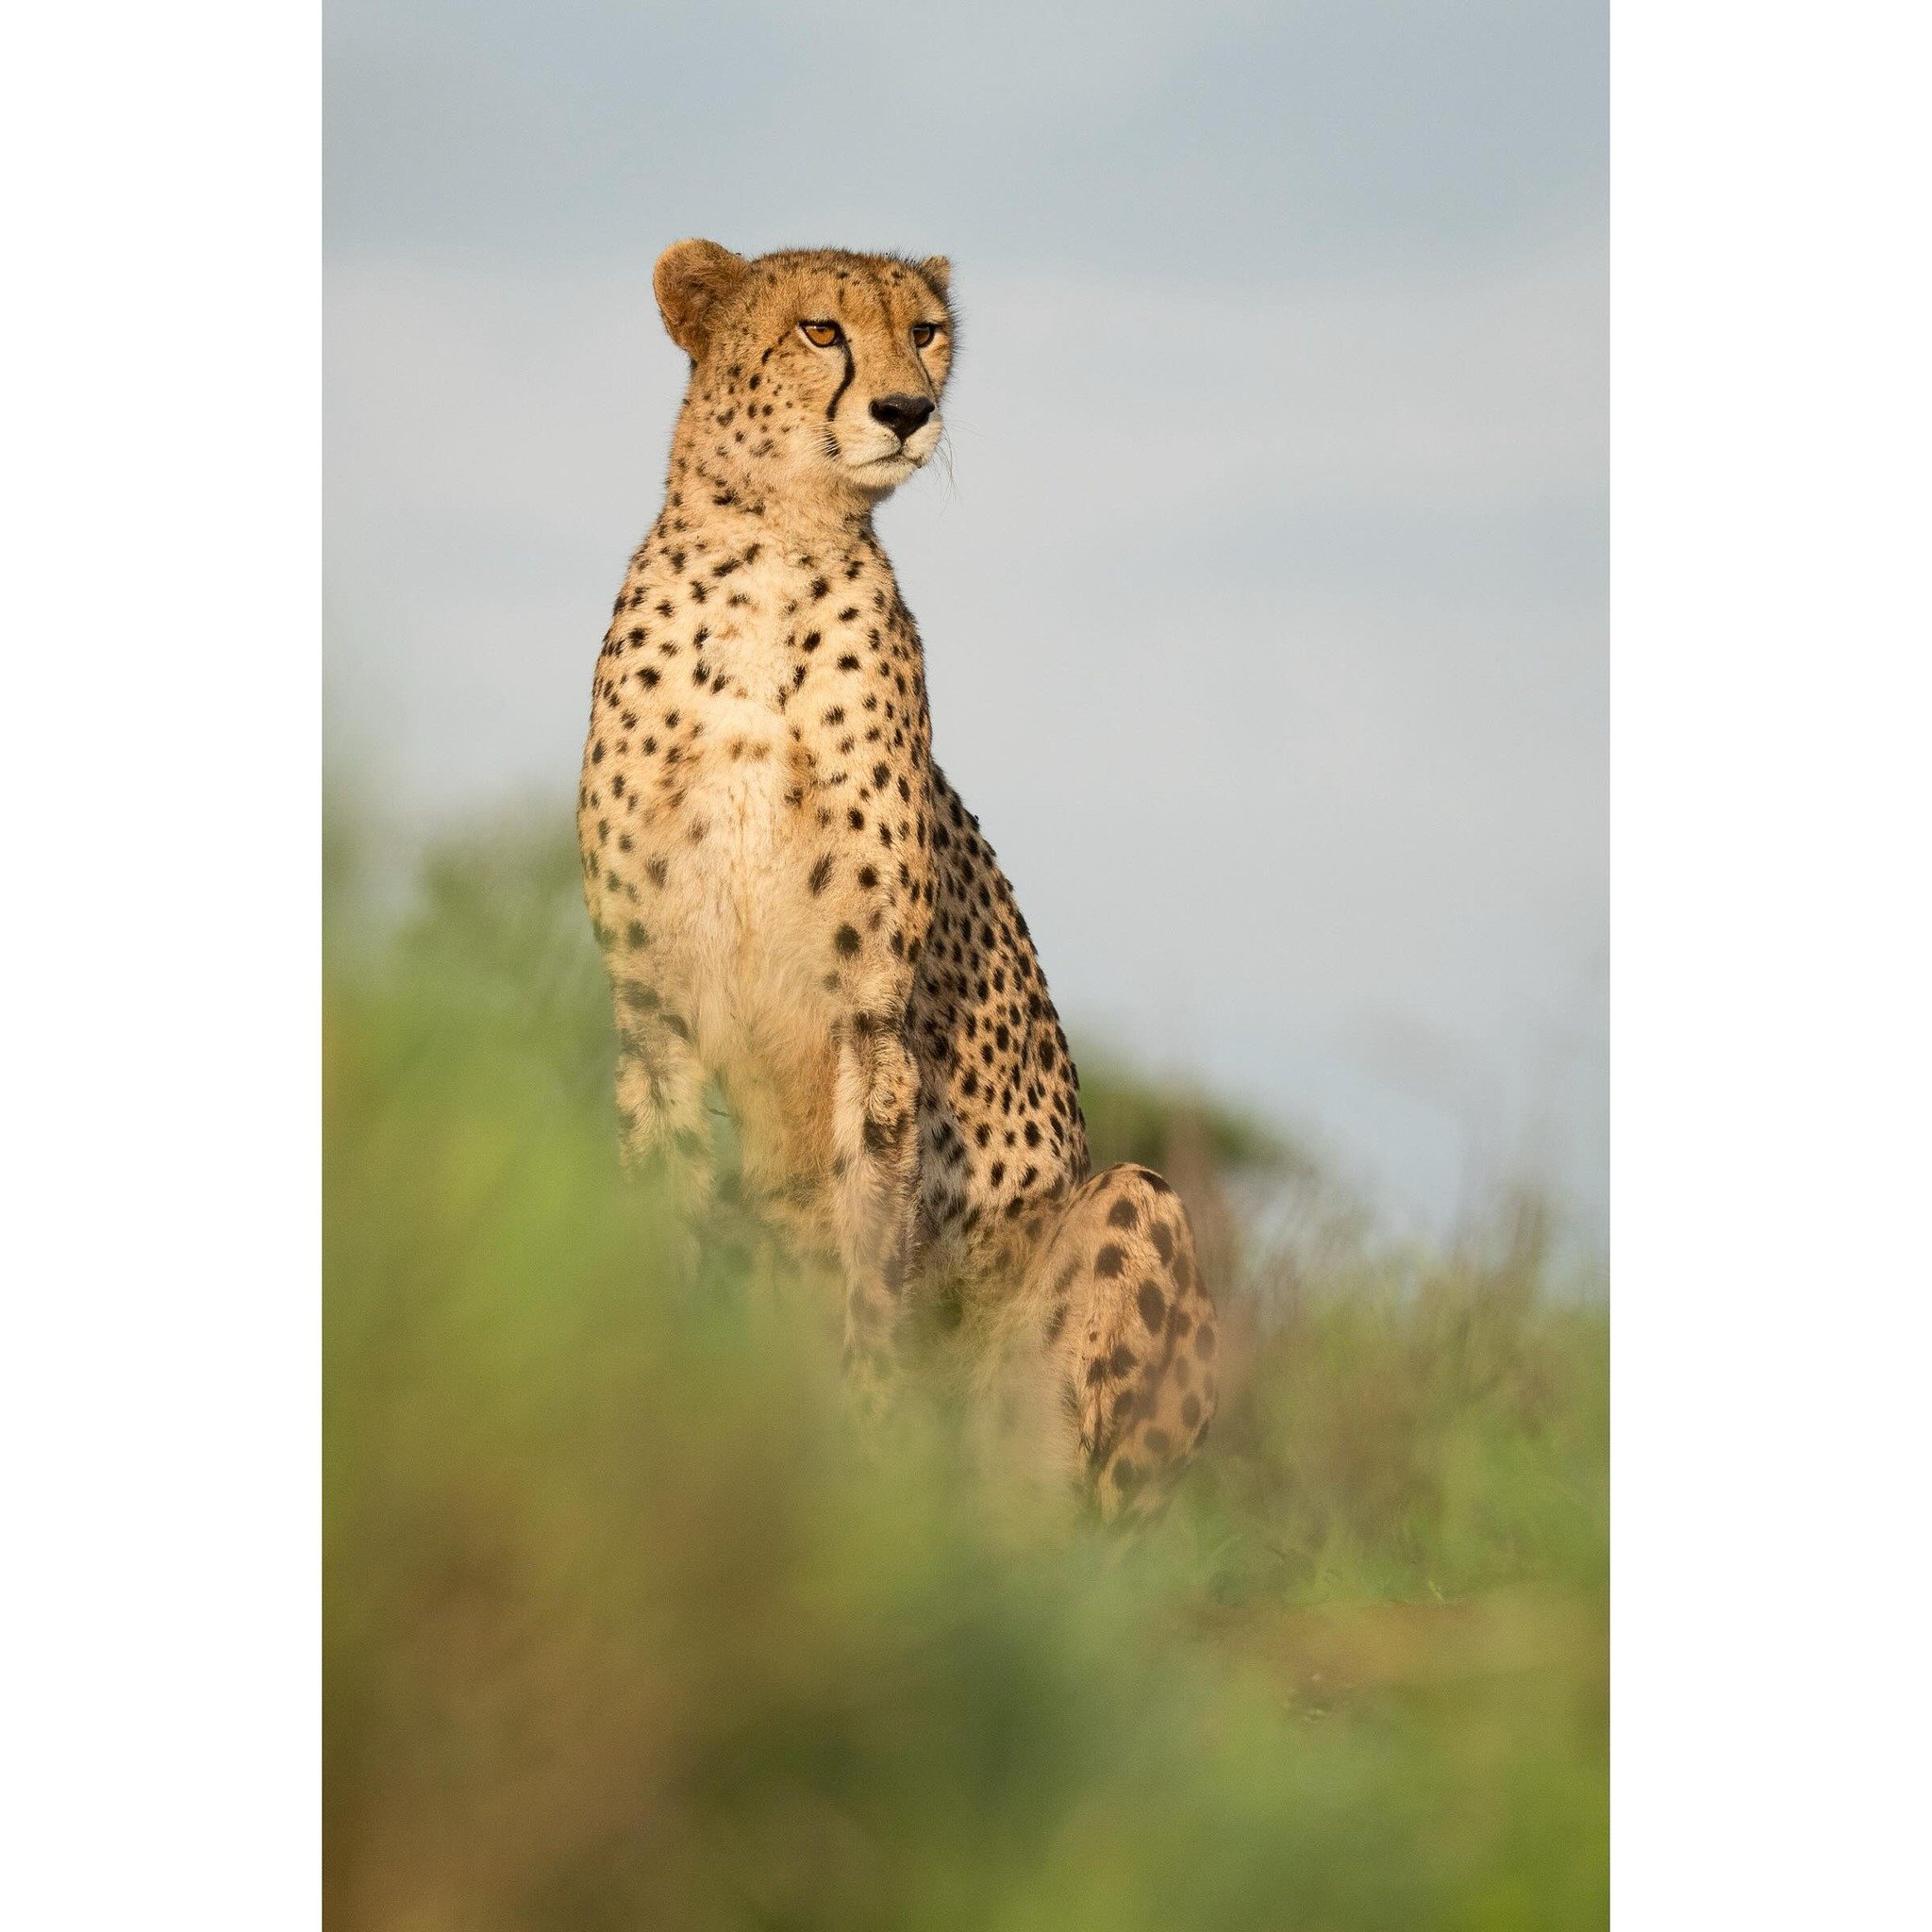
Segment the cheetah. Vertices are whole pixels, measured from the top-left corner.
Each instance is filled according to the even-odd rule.
[[[1185,1206],[1163,1178],[1137,1164],[1092,1174],[1074,1064],[1024,917],[979,825],[932,759],[922,641],[874,528],[874,510],[934,455],[957,337],[947,260],[794,249],[749,259],[695,239],[668,248],[652,277],[664,327],[691,362],[660,514],[632,557],[596,666],[576,814],[587,903],[612,988],[618,1034],[617,1105],[625,1162],[665,1165],[689,1215],[707,1212],[715,1188],[706,1089],[715,1079],[739,1129],[744,1197],[787,1243],[829,1258],[842,1282],[843,1360],[864,1406],[889,1401],[915,1307],[945,1297],[981,1350],[1048,1481],[1092,1496],[1104,1516],[1151,1509],[1205,1435],[1216,1402],[1216,1325]]]

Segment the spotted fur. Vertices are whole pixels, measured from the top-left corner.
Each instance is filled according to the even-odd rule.
[[[692,359],[660,515],[633,558],[596,668],[577,811],[587,902],[611,979],[619,1034],[618,1103],[626,1158],[668,1163],[694,1213],[711,1188],[706,1079],[718,1078],[739,1124],[747,1196],[800,1246],[834,1253],[842,1269],[847,1364],[873,1401],[889,1388],[909,1302],[948,1290],[992,1321],[1001,1370],[1041,1393],[1053,1418],[1042,1455],[1093,1486],[1105,1511],[1154,1496],[1205,1433],[1214,1406],[1214,1325],[1184,1207],[1158,1175],[1128,1166],[1091,1177],[1075,1072],[1024,919],[981,829],[932,760],[922,641],[872,526],[874,506],[934,453],[955,341],[947,263],[811,250],[744,260],[708,242],[668,250],[654,277],[666,329]]]

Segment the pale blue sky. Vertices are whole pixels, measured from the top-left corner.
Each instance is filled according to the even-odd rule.
[[[666,242],[701,232],[743,251],[815,242],[952,255],[964,347],[949,404],[955,475],[919,477],[879,517],[929,653],[937,748],[1012,873],[1068,1020],[1158,1065],[1191,1067],[1322,1142],[1403,1222],[1441,1226],[1504,1173],[1537,1172],[1600,1229],[1607,1189],[1607,22],[1600,5],[724,6],[334,0],[327,18],[327,580],[331,722],[376,755],[406,814],[428,820],[515,796],[569,808],[595,647],[628,549],[655,513],[683,362],[657,327],[647,275]]]

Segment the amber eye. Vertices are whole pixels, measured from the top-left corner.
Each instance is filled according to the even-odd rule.
[[[923,349],[931,344],[939,333],[939,325],[927,322],[922,322],[913,325],[911,328],[911,339],[915,347]]]
[[[808,341],[821,348],[828,348],[838,345],[843,339],[843,331],[838,323],[828,320],[808,320],[801,323],[800,327]]]

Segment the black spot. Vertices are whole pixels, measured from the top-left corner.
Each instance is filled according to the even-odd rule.
[[[835,946],[841,955],[848,958],[857,954],[860,947],[860,937],[851,924],[842,924],[835,935]]]
[[[829,856],[822,856],[815,863],[809,875],[809,890],[815,895],[823,891],[831,874],[832,861]]]
[[[1139,1215],[1134,1203],[1130,1198],[1124,1196],[1114,1203],[1107,1218],[1109,1225],[1130,1230],[1138,1224]]]
[[[1197,1396],[1190,1393],[1182,1403],[1180,1412],[1183,1425],[1191,1430],[1198,1424],[1201,1414],[1201,1405]]]
[[[1174,1244],[1172,1228],[1164,1222],[1157,1221],[1152,1224],[1150,1237],[1162,1263],[1170,1263],[1173,1257]]]
[[[1151,1280],[1143,1280],[1137,1292],[1137,1304],[1143,1323],[1150,1332],[1158,1334],[1164,1324],[1167,1310],[1165,1299],[1157,1284]]]
[[[1157,1426],[1151,1426],[1143,1432],[1142,1442],[1147,1451],[1156,1457],[1165,1457],[1172,1448],[1172,1441],[1167,1432]]]
[[[1124,1262],[1124,1253],[1119,1245],[1109,1242],[1102,1247],[1095,1256],[1094,1274],[1104,1278],[1110,1278],[1120,1275]]]

